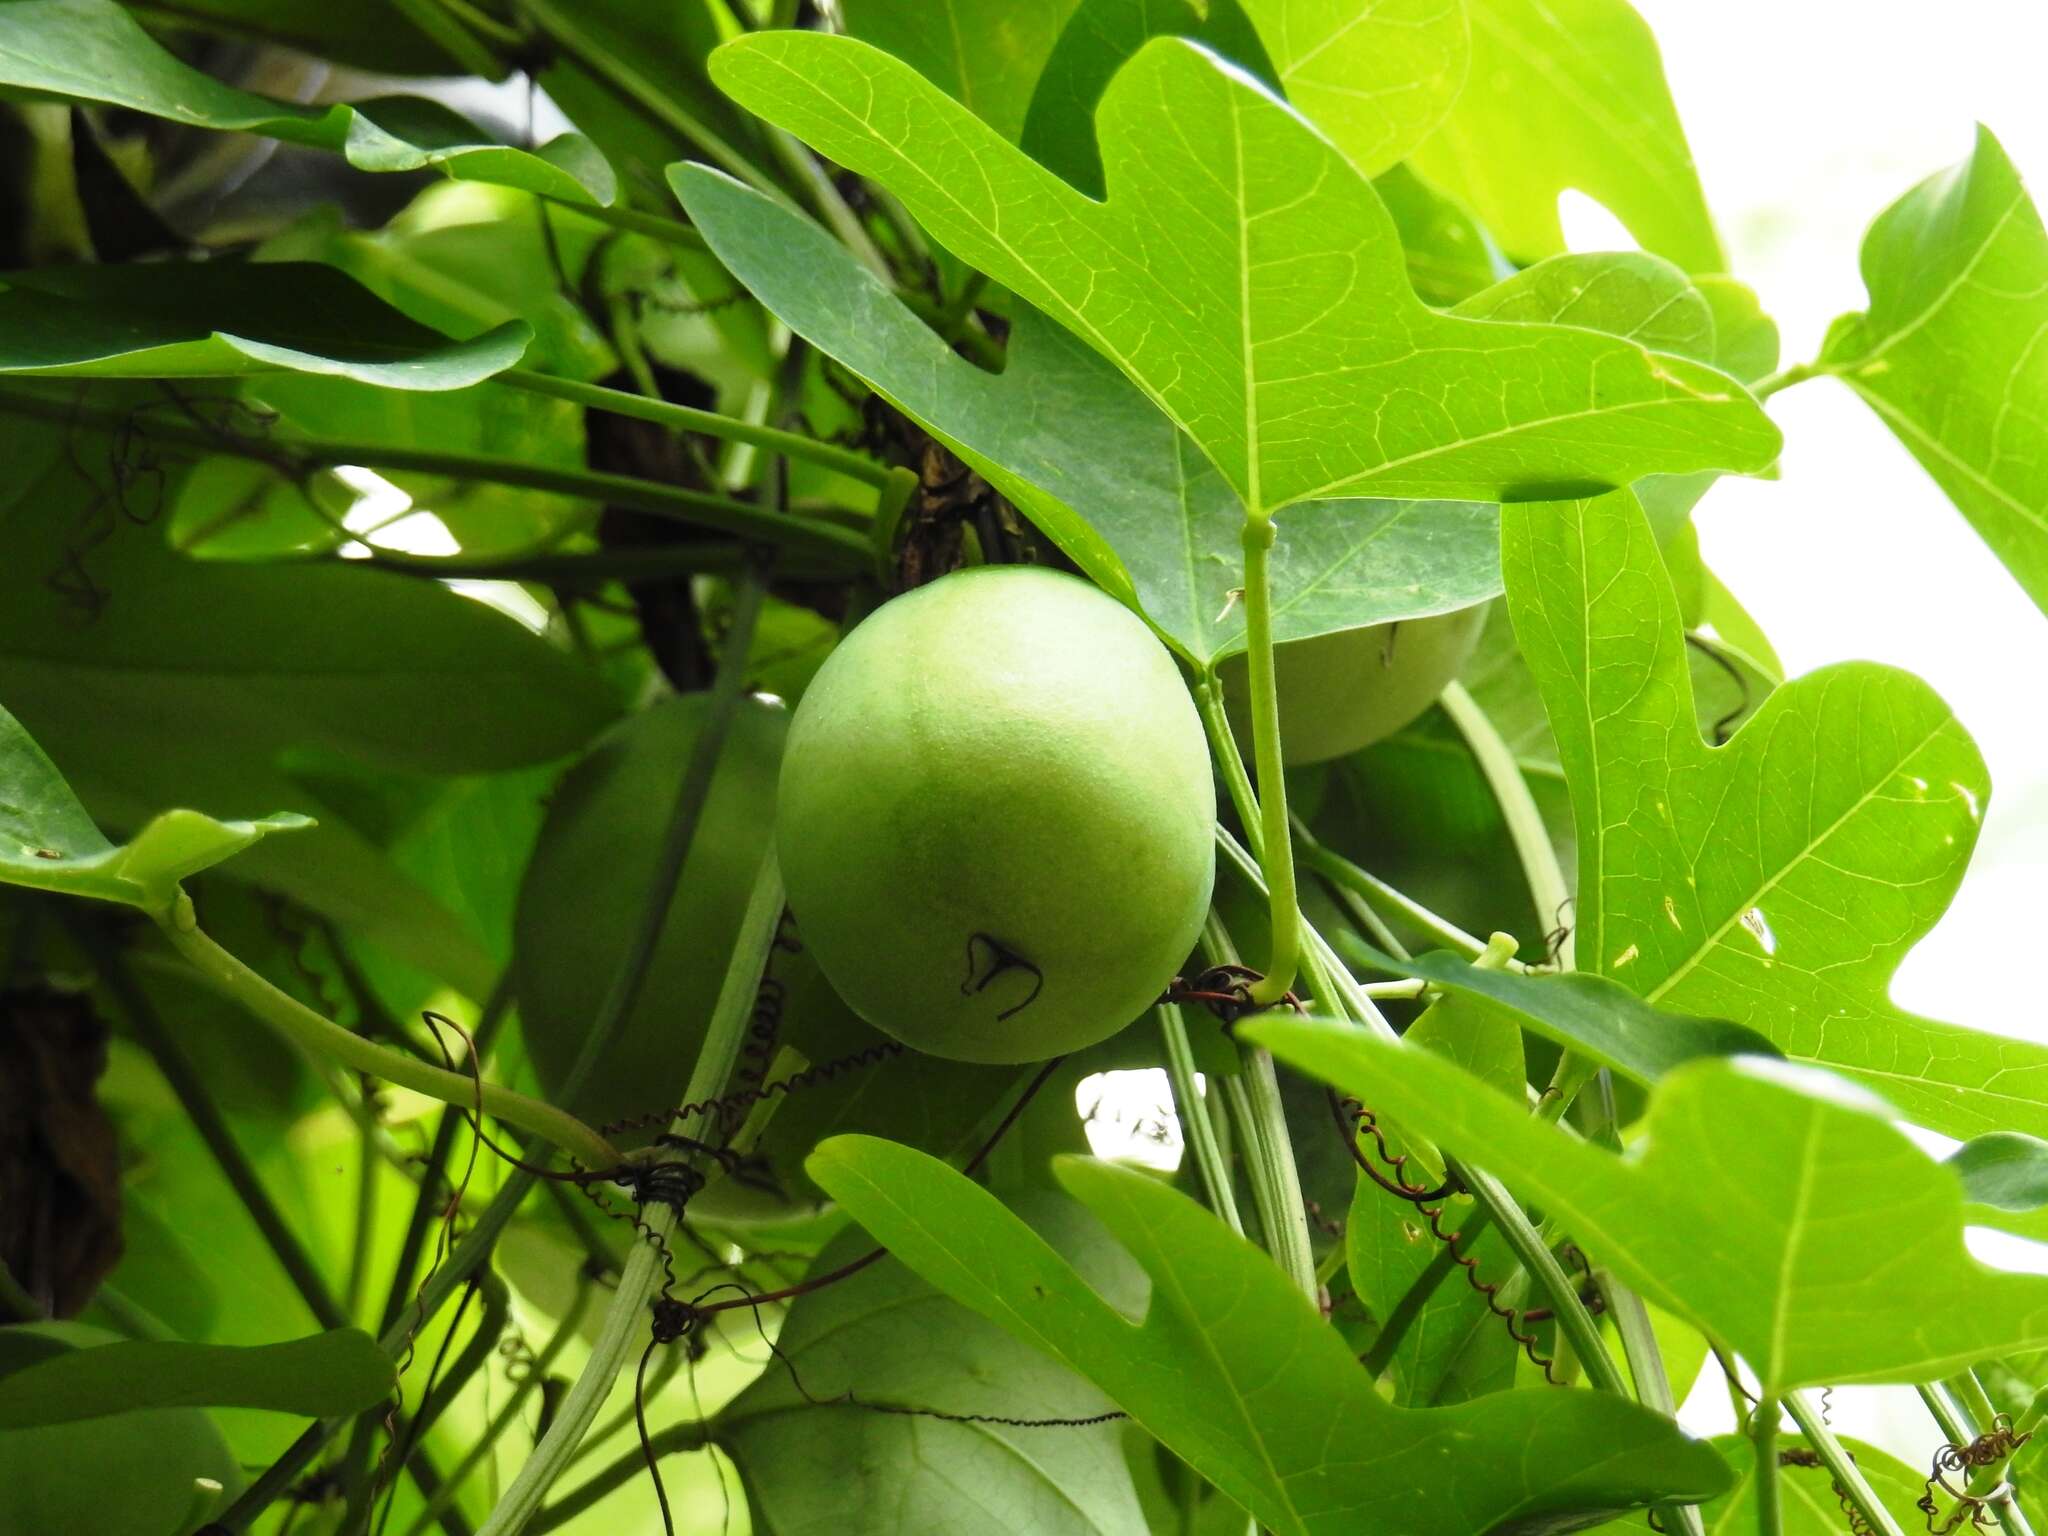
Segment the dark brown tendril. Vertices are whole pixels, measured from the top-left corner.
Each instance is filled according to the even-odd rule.
[[[1023,972],[1032,978],[1032,989],[1022,1000],[995,1015],[996,1023],[1005,1022],[1035,1002],[1042,991],[1045,978],[1041,968],[990,934],[978,931],[969,935],[966,947],[966,974],[960,988],[961,996],[978,996],[1000,977],[1013,971]],[[986,963],[978,955],[978,950],[986,952]]]
[[[750,1309],[764,1343],[789,1371],[800,1392],[809,1400],[791,1360],[768,1335],[760,1317],[760,1307],[789,1300],[850,1278],[886,1256],[887,1250],[880,1246],[821,1276],[767,1292],[753,1293],[736,1282],[724,1282],[686,1302],[672,1294],[678,1283],[670,1250],[638,1214],[631,1218],[662,1255],[665,1282],[650,1303],[651,1318],[650,1337],[636,1374],[635,1408],[642,1453],[654,1483],[668,1536],[674,1536],[674,1527],[644,1415],[644,1382],[647,1363],[657,1347],[694,1338],[715,1314],[740,1308]],[[962,1171],[973,1176],[1066,1058],[1056,1057],[1044,1063]],[[724,1289],[741,1293],[735,1298],[712,1303],[706,1300]]]
[[[1839,1479],[1830,1475],[1831,1488],[1842,1510],[1851,1536],[1875,1536],[1873,1531]],[[1778,1467],[1785,1468],[1821,1469],[1825,1466],[1818,1452],[1807,1445],[1782,1448],[1778,1453]]]
[[[1998,1523],[1991,1496],[1978,1496],[1950,1484],[1949,1475],[1965,1473],[1998,1464],[2033,1437],[2030,1433],[2017,1433],[2008,1414],[1998,1413],[1990,1428],[1966,1445],[1943,1443],[1934,1455],[1923,1495],[1916,1502],[1916,1508],[1924,1515],[1929,1536],[1946,1536],[1966,1523],[1985,1530]],[[1955,1507],[1944,1519],[1939,1512],[1937,1490],[1955,1500]]]
[[[1242,964],[1226,963],[1213,966],[1189,978],[1176,976],[1158,1000],[1159,1004],[1193,1004],[1206,1008],[1228,1028],[1244,1016],[1274,1007],[1287,1007],[1298,1013],[1303,1011],[1301,1000],[1291,990],[1271,1004],[1258,1003],[1253,996],[1253,986],[1264,979],[1264,973]]]
[[[1535,1335],[1526,1330],[1524,1323],[1542,1320],[1540,1315],[1508,1308],[1499,1303],[1500,1283],[1484,1279],[1474,1258],[1460,1248],[1461,1233],[1444,1229],[1444,1201],[1463,1190],[1456,1178],[1449,1178],[1433,1189],[1411,1184],[1405,1176],[1406,1154],[1392,1153],[1372,1111],[1356,1099],[1344,1098],[1331,1091],[1328,1097],[1340,1134],[1359,1167],[1382,1189],[1413,1206],[1426,1222],[1430,1235],[1442,1245],[1491,1314],[1500,1319],[1510,1337],[1551,1385],[1567,1385],[1556,1369],[1554,1358],[1544,1354]],[[1370,1135],[1380,1166],[1376,1166],[1359,1150],[1358,1135],[1362,1132]]]

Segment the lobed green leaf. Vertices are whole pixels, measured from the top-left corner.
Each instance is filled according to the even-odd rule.
[[[1414,1508],[1428,1507],[1445,1528],[1476,1533],[1553,1531],[1587,1523],[1596,1513],[1713,1496],[1729,1479],[1721,1459],[1648,1410],[1605,1394],[1502,1393],[1453,1408],[1408,1411],[1384,1400],[1339,1336],[1265,1255],[1187,1198],[1144,1174],[1090,1159],[1062,1158],[1055,1164],[1058,1180],[1102,1221],[1151,1277],[1151,1299],[1141,1321],[1117,1309],[994,1197],[941,1162],[886,1141],[844,1136],[823,1144],[810,1160],[811,1174],[879,1241],[938,1289],[1078,1371],[1261,1523],[1284,1536],[1399,1529]],[[1471,1444],[1490,1447],[1484,1458],[1456,1454]]]
[[[1995,1271],[1975,1262],[1964,1247],[1962,1184],[1892,1122],[1893,1108],[1861,1089],[1809,1068],[1757,1058],[1699,1060],[1669,1073],[1653,1090],[1642,1137],[1626,1156],[1600,1149],[1528,1114],[1525,1105],[1434,1054],[1318,1021],[1262,1018],[1240,1029],[1294,1066],[1326,1080],[1478,1167],[1497,1171],[1642,1295],[1742,1353],[1770,1397],[1807,1384],[1934,1380],[1980,1358],[2048,1341],[2048,1278]]]
[[[1179,38],[1152,41],[1110,83],[1098,116],[1109,195],[1097,203],[1044,170],[900,62],[844,37],[762,32],[729,43],[713,58],[713,76],[739,101],[897,194],[944,246],[1060,321],[1124,371],[1199,445],[1253,514],[1320,497],[1377,495],[1492,500],[1707,468],[1762,470],[1776,454],[1777,431],[1736,383],[1713,369],[1582,330],[1465,320],[1431,311],[1410,288],[1397,234],[1377,195],[1338,150],[1266,90]]]

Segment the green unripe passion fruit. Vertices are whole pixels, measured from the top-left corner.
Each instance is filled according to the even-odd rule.
[[[886,604],[851,634],[822,666],[794,715],[780,779],[777,846],[798,931],[835,989],[864,1019],[919,1051],[959,1060],[1017,1064],[1079,1049],[1110,1036],[1144,1010],[1182,966],[1200,929],[1213,882],[1214,789],[1199,718],[1170,655],[1132,613],[1081,579],[1032,567],[986,567],[955,573]]]
[[[705,695],[689,695],[656,704],[606,734],[558,785],[518,895],[514,976],[526,1049],[545,1093],[555,1102],[631,944],[680,783],[707,710]],[[773,825],[777,767],[789,716],[780,706],[749,698],[739,702],[671,906],[636,1004],[571,1108],[594,1124],[644,1114],[676,1102],[696,1058]]]
[[[0,1534],[38,1536],[88,1532],[95,1536],[183,1536],[223,1509],[243,1485],[239,1468],[212,1416],[197,1408],[153,1408],[0,1432]],[[118,1336],[105,1330],[68,1322],[8,1327],[9,1354],[26,1366],[42,1346],[84,1349],[118,1341]],[[222,1485],[218,1494],[201,1493],[200,1478]]]
[[[1422,714],[1468,661],[1484,627],[1487,605],[1481,604],[1447,613],[1336,632],[1276,646],[1274,656],[1284,761],[1290,765],[1311,764],[1349,755],[1396,732]],[[1245,656],[1239,652],[1218,668],[1233,729],[1248,760],[1251,754],[1249,675]]]

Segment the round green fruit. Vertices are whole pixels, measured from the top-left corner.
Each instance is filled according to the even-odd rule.
[[[555,1103],[632,942],[679,786],[707,710],[706,695],[689,695],[654,705],[605,735],[558,785],[518,895],[514,974],[525,1044],[543,1090]],[[773,827],[776,773],[789,717],[780,707],[749,697],[737,707],[676,892],[636,1005],[570,1108],[594,1123],[643,1115],[677,1102],[696,1057]]]
[[[219,1429],[205,1411],[194,1408],[157,1408],[11,1430],[0,1435],[0,1533],[90,1533],[94,1536],[184,1536],[226,1506],[243,1484],[239,1469]],[[54,1323],[8,1327],[0,1356],[15,1355],[25,1366],[50,1343],[59,1349],[88,1348],[119,1341],[114,1333],[78,1324]],[[218,1493],[200,1488],[202,1478],[220,1486]]]
[[[1289,765],[1311,764],[1349,755],[1400,730],[1423,713],[1470,658],[1484,625],[1488,605],[1481,604],[1447,613],[1336,632],[1276,646],[1275,667],[1284,760]],[[1219,669],[1230,719],[1242,749],[1250,757],[1249,673],[1242,653],[1229,657]]]
[[[1214,790],[1201,724],[1173,660],[1136,616],[1081,579],[1029,566],[959,571],[886,604],[849,636],[821,668],[793,717],[781,778],[776,841],[798,931],[831,983],[861,1017],[918,1050],[955,1060],[1016,1064],[1076,1050],[1113,1035],[1155,999],[1184,962],[1202,925],[1213,881]]]

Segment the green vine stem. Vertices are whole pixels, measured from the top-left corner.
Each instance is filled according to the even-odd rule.
[[[610,206],[576,201],[543,193],[535,193],[537,197],[551,206],[627,232],[638,234],[680,248],[706,250],[709,244],[700,232],[688,224],[621,205]]]
[[[542,1440],[491,1513],[477,1536],[516,1536],[537,1511],[552,1483],[568,1465],[646,1324],[647,1306],[657,1293],[662,1276],[662,1259],[652,1239],[634,1243],[587,1361]],[[754,1007],[759,981],[772,949],[785,903],[783,883],[772,844],[758,870],[735,946],[681,1102],[688,1103],[716,1096],[730,1077]],[[652,1205],[642,1216],[663,1244],[674,1228],[676,1215],[668,1206]]]
[[[1843,1493],[1857,1510],[1874,1536],[1905,1536],[1822,1416],[1813,1400],[1803,1390],[1786,1393],[1783,1406],[1822,1461]]]
[[[232,995],[247,1011],[295,1045],[359,1071],[450,1104],[468,1106],[476,1101],[479,1090],[475,1077],[434,1066],[368,1040],[336,1024],[292,998],[216,943],[200,928],[190,898],[181,894],[172,906],[154,916],[171,944],[206,978]],[[486,1113],[542,1138],[594,1169],[616,1166],[622,1157],[608,1141],[576,1117],[552,1105],[486,1081],[480,1091]]]
[[[1354,893],[1368,903],[1378,901],[1449,947],[1475,958],[1486,952],[1488,943],[1320,843],[1300,817],[1293,818],[1294,836],[1304,863],[1340,889]],[[1517,972],[1527,972],[1531,967],[1509,958],[1506,969]]]
[[[1260,812],[1260,840],[1257,849],[1270,893],[1271,940],[1265,976],[1252,987],[1253,1000],[1267,1005],[1280,1001],[1291,989],[1299,966],[1300,922],[1281,744],[1273,644],[1269,557],[1277,533],[1269,517],[1247,516],[1242,533],[1249,697]]]
[[[809,461],[880,489],[888,483],[888,469],[852,450],[763,424],[653,398],[521,368],[512,368],[495,375],[495,381],[515,388],[682,431],[695,432],[768,450],[789,458]]]
[[[1222,1096],[1237,1127],[1265,1242],[1274,1259],[1313,1303],[1319,1292],[1305,1206],[1272,1056],[1262,1048],[1240,1046],[1243,1071],[1224,1080]],[[1211,965],[1239,963],[1240,955],[1213,908],[1207,919],[1200,947]]]
[[[1419,1143],[1411,1145],[1410,1154],[1419,1169],[1432,1176],[1440,1170],[1456,1175],[1486,1210],[1533,1279],[1548,1295],[1559,1327],[1583,1361],[1590,1377],[1604,1390],[1627,1396],[1626,1386],[1576,1288],[1516,1200],[1497,1180]],[[1398,1037],[1369,997],[1364,994],[1311,923],[1302,920],[1312,992],[1319,1000],[1334,1000],[1351,1019],[1387,1039]],[[1258,863],[1220,825],[1216,832],[1219,846],[1255,886],[1261,889]]]
[[[1755,1466],[1754,1482],[1757,1522],[1757,1536],[1783,1536],[1782,1492],[1778,1456],[1780,1409],[1775,1399],[1766,1398],[1758,1404],[1749,1421],[1748,1434],[1753,1449]]]
[[[1460,683],[1453,681],[1444,688],[1439,702],[1464,737],[1501,810],[1535,904],[1538,920],[1546,925],[1562,925],[1572,894],[1547,828],[1513,753],[1488,716]],[[1568,930],[1559,952],[1560,968],[1573,969],[1571,937]]]
[[[1180,1007],[1165,1002],[1156,1008],[1166,1059],[1166,1067],[1179,1121],[1212,1209],[1240,1236],[1244,1231],[1228,1164],[1216,1135],[1210,1103],[1196,1083],[1193,1051]]]
[[[613,1492],[644,1473],[646,1463],[643,1453],[637,1446],[621,1455],[559,1500],[538,1513],[527,1527],[532,1536],[544,1536],[575,1519]],[[649,1448],[659,1461],[672,1454],[703,1449],[712,1442],[708,1425],[685,1421],[650,1435]]]
[[[287,474],[305,466],[359,465],[371,469],[434,474],[600,501],[737,537],[849,575],[865,568],[869,556],[863,535],[830,522],[778,513],[743,501],[623,475],[557,467],[486,455],[399,447],[381,443],[306,437],[267,441],[211,428],[201,421],[151,414],[140,423],[150,442],[191,450],[197,456],[220,454],[267,463]],[[136,413],[9,386],[0,389],[0,410],[75,427],[120,431],[137,427]]]

